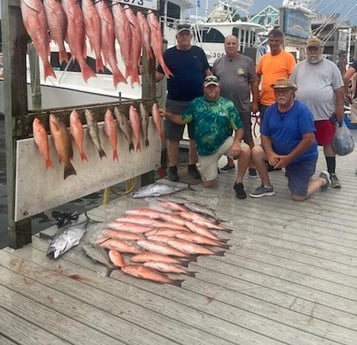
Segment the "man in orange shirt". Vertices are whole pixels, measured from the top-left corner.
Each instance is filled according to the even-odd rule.
[[[268,35],[268,43],[270,48],[270,52],[262,56],[259,61],[257,67],[257,74],[260,79],[259,107],[261,124],[264,117],[264,113],[267,107],[275,102],[274,89],[270,86],[275,83],[279,79],[289,79],[292,71],[296,63],[295,59],[293,55],[283,50],[284,39],[283,34],[279,29],[272,29]]]
[[[295,59],[293,55],[283,50],[284,38],[283,33],[277,29],[272,29],[268,35],[268,43],[270,50],[270,52],[262,56],[259,60],[257,67],[257,72],[260,82],[259,104],[260,120],[260,124],[262,127],[265,112],[268,107],[269,106],[275,103],[275,96],[273,88],[271,86],[279,79],[289,79],[289,78],[296,63]],[[274,168],[268,165],[268,171],[272,171]],[[274,169],[276,170],[282,170],[281,169]]]

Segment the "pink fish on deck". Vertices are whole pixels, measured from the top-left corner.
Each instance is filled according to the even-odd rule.
[[[81,8],[76,0],[62,0],[62,5],[67,17],[67,41],[69,45],[72,56],[78,63],[80,67],[83,78],[86,82],[90,77],[96,77],[96,75],[92,69],[88,65],[86,61],[85,36],[84,26],[84,22]]]
[[[150,28],[146,19],[143,13],[139,11],[137,13],[137,18],[139,25],[141,33],[142,45],[144,46],[146,53],[147,58],[150,59],[154,58],[154,56],[151,48],[150,39]]]
[[[154,12],[150,11],[149,12],[147,18],[148,23],[150,28],[150,33],[151,31],[150,38],[151,46],[155,56],[162,68],[166,77],[174,76],[170,70],[165,63],[163,58],[162,51],[163,51],[162,42],[163,40],[160,26],[157,18]]]
[[[96,58],[96,72],[104,71],[104,67],[101,54],[101,23],[100,18],[92,0],[82,0],[82,9],[84,24],[85,33],[88,38],[92,51],[94,51]]]
[[[113,82],[115,88],[120,82],[127,83],[126,80],[119,69],[117,65],[117,61],[115,47],[115,43],[114,24],[113,15],[104,1],[99,1],[94,4],[97,10],[101,21],[101,31],[102,49],[102,53],[104,57],[105,64],[108,64],[112,72],[113,76]]]
[[[48,135],[44,127],[44,126],[38,118],[35,118],[33,122],[33,134],[34,140],[38,147],[40,152],[43,156],[45,160],[45,166],[47,170],[50,167],[54,167],[49,155],[49,148]]]
[[[131,39],[132,37],[131,46],[131,62],[130,60],[131,68],[131,84],[137,83],[141,83],[140,82],[138,71],[138,65],[140,64],[141,52],[141,32],[137,17],[129,6],[125,4],[124,9],[125,13],[129,21],[132,34]]]
[[[67,52],[64,45],[65,37],[67,29],[67,18],[65,13],[62,7],[60,0],[44,0],[43,2],[47,20],[49,32],[51,38],[57,45],[59,49],[59,59],[60,63],[68,62]]]
[[[118,138],[117,127],[112,113],[110,109],[107,109],[105,113],[104,120],[104,131],[107,136],[108,137],[113,150],[113,160],[118,160],[118,149],[117,151]]]
[[[129,21],[126,15],[122,6],[121,6],[119,2],[112,5],[112,10],[114,21],[114,28],[116,40],[118,41],[120,47],[120,51],[126,70],[125,74],[126,78],[132,76],[131,65],[131,54],[132,38],[132,34]]]
[[[165,140],[164,139],[164,135],[162,125],[162,120],[159,111],[159,107],[157,103],[154,103],[152,107],[152,116],[154,124],[156,129],[159,134],[161,141]]]
[[[50,51],[49,44],[48,25],[45,10],[43,5],[40,0],[21,0],[20,5],[22,14],[23,22],[27,32],[31,38],[35,48],[43,64],[45,81],[49,75],[56,78],[54,71],[49,61],[49,55]]]
[[[136,142],[136,151],[141,151],[141,125],[140,118],[138,114],[137,109],[132,105],[130,105],[129,112],[129,119],[133,132]]]
[[[83,128],[78,112],[75,110],[73,110],[70,115],[70,131],[73,138],[77,147],[82,161],[88,161],[87,155],[86,154],[84,150],[83,144],[84,132]]]

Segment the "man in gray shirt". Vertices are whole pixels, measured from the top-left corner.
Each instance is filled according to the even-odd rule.
[[[292,72],[291,80],[297,87],[296,98],[307,105],[313,113],[316,130],[315,134],[318,145],[323,146],[324,153],[327,165],[327,170],[330,175],[332,188],[341,188],[341,184],[335,172],[336,166],[336,155],[331,145],[336,128],[336,124],[330,120],[344,121],[344,83],[340,72],[336,64],[324,58],[322,42],[317,38],[313,37],[308,40],[306,51],[307,58],[296,65]]]
[[[234,104],[238,111],[244,126],[244,134],[243,141],[253,149],[254,143],[251,127],[251,112],[255,114],[258,110],[258,78],[256,72],[255,65],[252,59],[239,53],[238,48],[238,43],[237,36],[230,35],[225,38],[224,46],[226,54],[214,61],[212,70],[213,74],[219,77],[221,86],[221,95],[226,98],[230,99]],[[226,166],[220,170],[224,172],[234,168],[234,162],[229,158]],[[250,164],[249,175],[252,178],[257,178],[257,174],[253,164]]]

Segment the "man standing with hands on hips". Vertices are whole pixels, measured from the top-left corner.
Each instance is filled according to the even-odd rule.
[[[174,123],[182,125],[188,123],[194,124],[193,125],[198,155],[198,167],[200,171],[204,187],[212,187],[218,175],[217,167],[218,161],[222,155],[230,156],[234,159],[239,159],[238,172],[233,188],[238,199],[245,199],[247,196],[242,182],[250,160],[250,149],[248,145],[241,142],[244,134],[243,126],[237,110],[232,101],[220,96],[220,84],[218,78],[212,75],[205,78],[203,85],[204,96],[196,98],[188,104],[187,109],[181,114],[175,114],[169,111],[161,109],[160,112],[161,116]],[[232,129],[236,133],[232,138]]]
[[[167,81],[167,92],[166,109],[171,112],[177,114],[181,114],[186,108],[189,102],[195,98],[203,95],[202,86],[205,76],[211,74],[206,56],[203,50],[199,47],[191,45],[192,35],[190,24],[179,24],[177,27],[177,33],[176,35],[177,45],[165,51],[163,57],[166,64],[173,75]],[[177,169],[179,158],[179,143],[183,135],[185,124],[177,124],[170,121],[164,121],[164,129],[167,142],[168,162],[169,160],[168,178],[172,181],[179,181]],[[188,173],[196,179],[201,178],[196,166],[197,158],[197,154],[195,146],[195,140],[192,125],[188,125],[189,145],[189,160]],[[156,81],[161,81],[164,77],[164,72],[159,64],[156,71]]]

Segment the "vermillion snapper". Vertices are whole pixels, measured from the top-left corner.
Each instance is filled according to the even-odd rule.
[[[157,60],[161,66],[164,72],[165,76],[169,78],[169,77],[174,75],[172,73],[165,63],[163,57],[162,53],[163,49],[162,45],[163,39],[160,26],[157,18],[154,12],[150,11],[149,12],[147,16],[147,20],[150,28],[150,41],[152,49]]]
[[[73,158],[73,150],[70,135],[66,127],[61,120],[57,118],[54,114],[50,114],[49,119],[50,127],[50,131],[53,138],[55,147],[59,157],[60,161],[64,163],[64,179],[71,175],[76,175],[76,172],[70,160]]]
[[[83,128],[78,112],[75,110],[73,110],[70,115],[70,131],[77,147],[82,161],[88,161],[87,155],[86,154],[84,150],[83,144],[84,132]]]
[[[131,64],[131,56],[132,38],[132,34],[129,21],[126,15],[122,6],[121,6],[119,2],[113,4],[112,9],[113,16],[114,20],[114,30],[116,39],[119,43],[121,56],[125,65],[126,70],[125,75],[126,78],[133,75]]]
[[[117,65],[117,61],[115,47],[114,21],[112,14],[105,2],[106,1],[98,1],[94,4],[97,10],[101,21],[101,33],[102,53],[106,64],[108,64],[112,72],[113,76],[113,84],[116,88],[119,82],[127,83],[126,80],[120,71]]]
[[[43,2],[45,10],[48,25],[49,33],[51,38],[57,45],[59,49],[59,59],[60,63],[68,62],[67,52],[65,48],[64,43],[67,27],[67,18],[65,13],[62,7],[60,0],[44,0]]]
[[[67,32],[66,39],[69,45],[72,56],[79,64],[84,81],[87,82],[88,79],[92,77],[96,77],[96,75],[86,62],[85,39],[84,23],[83,18],[82,11],[79,4],[76,0],[62,0],[62,5],[67,17]]]
[[[45,81],[48,76],[56,77],[54,71],[49,61],[49,52],[50,54],[48,31],[48,25],[44,7],[40,0],[21,0],[20,4],[23,21],[25,27],[27,32],[31,38],[38,55],[41,59],[43,64]]]
[[[141,124],[143,139],[144,142],[146,147],[149,146],[148,132],[149,120],[149,114],[145,107],[143,103],[140,103],[140,114]]]
[[[45,166],[47,170],[50,167],[54,167],[50,157],[49,154],[49,150],[48,135],[43,125],[38,118],[35,118],[33,122],[33,134],[34,140],[38,147],[40,152],[43,156],[45,160]]]
[[[104,116],[104,131],[108,138],[113,150],[113,160],[118,160],[118,151],[117,147],[118,139],[117,127],[111,110],[107,109]]]
[[[130,105],[129,112],[129,118],[130,124],[132,128],[133,132],[136,142],[136,151],[141,151],[141,124],[139,116],[136,108],[132,105]]]
[[[82,9],[84,24],[85,33],[88,38],[91,48],[94,52],[96,57],[96,72],[104,71],[104,67],[101,54],[101,33],[100,35],[101,25],[100,18],[92,0],[82,0]]]

